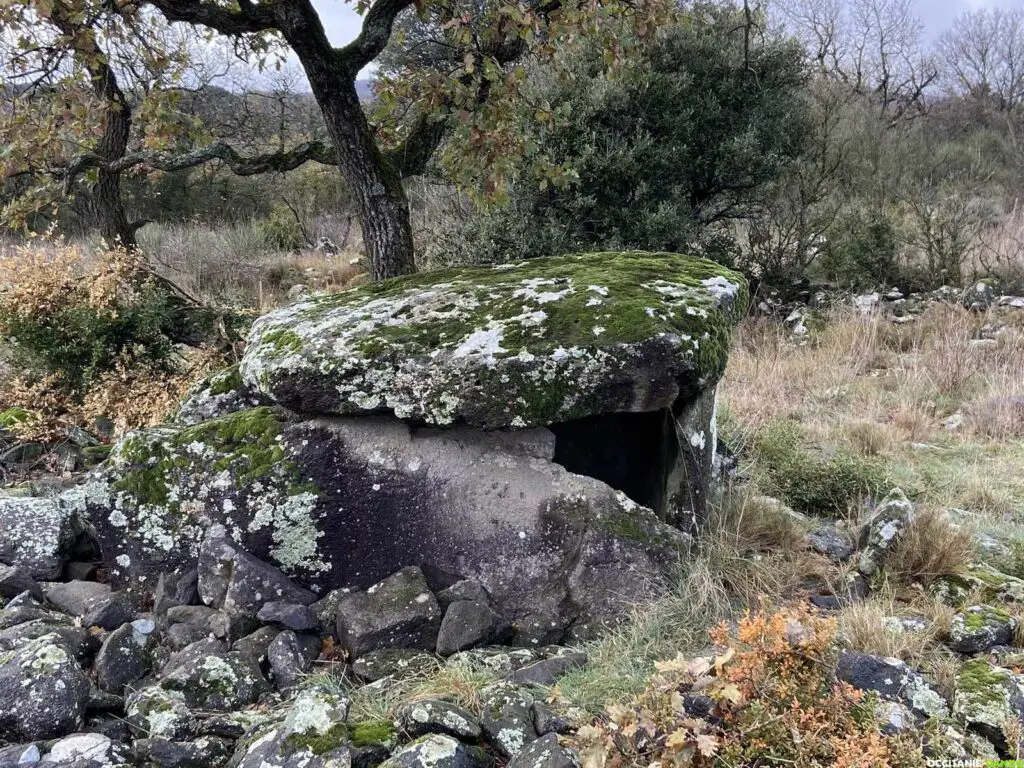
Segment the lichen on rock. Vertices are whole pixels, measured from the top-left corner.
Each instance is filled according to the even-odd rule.
[[[134,561],[153,561],[153,552],[165,553],[168,569],[195,559],[205,529],[215,520],[224,524],[237,537],[266,534],[269,552],[283,569],[293,574],[314,575],[329,569],[318,550],[318,541],[322,536],[315,510],[318,488],[301,474],[281,433],[282,423],[273,408],[258,407],[183,428],[166,427],[138,432],[118,444],[94,485],[107,497],[93,507],[93,524],[99,529],[114,578],[119,580]]]
[[[393,412],[397,417],[441,425],[463,423],[484,428],[522,428],[550,424],[602,413],[648,411],[671,406],[682,393],[693,393],[714,382],[724,369],[730,329],[742,311],[746,289],[742,278],[711,262],[668,253],[627,252],[560,256],[498,267],[467,267],[425,273],[365,286],[337,294],[310,297],[265,315],[254,324],[240,369],[245,383],[274,401],[300,411],[327,414]]]

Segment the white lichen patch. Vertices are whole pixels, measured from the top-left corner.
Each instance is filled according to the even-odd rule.
[[[672,254],[623,253],[574,255],[534,260],[514,269],[466,268],[420,275],[331,295],[308,297],[264,316],[254,324],[240,369],[245,384],[290,407],[305,411],[313,401],[320,413],[347,414],[390,411],[399,417],[442,425],[465,421],[480,427],[538,426],[613,410],[655,410],[664,402],[641,402],[619,383],[613,403],[593,400],[612,397],[603,382],[630,370],[640,397],[675,391],[672,381],[693,378],[696,383],[717,376],[724,365],[730,325],[739,317],[741,280],[717,265]]]

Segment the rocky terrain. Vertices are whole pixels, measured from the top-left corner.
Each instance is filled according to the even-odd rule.
[[[716,390],[745,291],[739,278],[712,264],[663,254],[567,256],[506,269],[459,269],[302,299],[257,321],[240,365],[197,384],[170,424],[128,435],[109,448],[88,434],[62,440],[71,478],[10,487],[0,499],[0,767],[9,765],[480,768],[558,768],[645,759],[657,748],[684,765],[707,765],[745,742],[750,702],[735,691],[748,638],[706,635],[718,618],[732,628],[767,584],[778,584],[772,610],[799,604],[772,652],[788,659],[776,678],[807,658],[821,619],[838,628],[826,651],[828,686],[847,684],[870,713],[857,727],[908,749],[862,764],[923,765],[926,758],[991,759],[1019,757],[1024,716],[1024,581],[1015,526],[1022,502],[1015,460],[986,468],[990,499],[1003,492],[1000,515],[973,515],[968,497],[937,497],[931,465],[897,462],[974,439],[973,399],[950,400],[931,413],[930,433],[850,457],[845,446],[823,448],[824,431],[783,458],[757,438],[782,414],[799,408],[805,428],[817,428],[820,366],[780,394],[762,369],[748,392],[736,393],[748,374],[744,332],[724,386],[726,436],[737,436],[736,417],[766,420],[738,461],[719,444]],[[1017,304],[980,284],[955,298],[978,322],[973,354],[1017,355],[1021,332]],[[789,306],[766,304],[785,359],[801,360],[830,348],[824,298]],[[851,316],[873,328],[926,326],[946,297],[873,296],[853,299]],[[653,663],[678,654],[686,661],[667,712],[642,708],[661,684]],[[891,364],[856,381],[904,391],[903,370]],[[714,603],[703,625],[682,629],[684,611]],[[595,736],[614,729],[635,702],[638,722],[604,741]],[[1008,437],[987,448],[1000,461],[1019,444]],[[668,733],[694,735],[690,753],[668,744]],[[768,712],[758,729],[787,716]]]

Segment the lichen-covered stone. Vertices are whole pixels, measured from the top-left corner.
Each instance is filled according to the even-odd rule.
[[[1011,670],[993,666],[980,659],[975,659],[966,663],[957,674],[953,702],[953,716],[986,737],[1004,754],[1007,745],[1008,727],[1024,718],[1024,676],[1014,674]]]
[[[0,739],[13,741],[55,738],[75,731],[81,724],[89,694],[89,682],[70,651],[57,634],[49,634],[26,642],[11,652],[0,651]]]
[[[0,495],[0,563],[12,566],[21,566],[32,578],[49,581],[60,578],[64,564],[77,537],[83,529],[82,516],[86,508],[85,494],[80,489],[73,489],[58,496],[42,498]]]
[[[278,403],[306,413],[355,414],[390,412],[402,418],[440,425],[463,423],[485,428],[541,426],[603,413],[652,411],[671,406],[684,393],[694,393],[722,375],[731,326],[741,315],[746,290],[743,278],[711,262],[668,253],[627,252],[567,255],[494,267],[469,267],[425,273],[365,286],[337,294],[311,297],[269,313],[254,323],[240,368],[244,382]]]
[[[954,616],[950,624],[949,635],[949,644],[952,649],[960,653],[971,654],[987,651],[995,646],[1007,644],[1011,641],[1017,628],[1018,620],[997,607],[982,604],[971,606]]]
[[[213,373],[192,387],[183,399],[178,409],[172,418],[174,422],[185,425],[196,425],[209,420],[254,407],[260,404],[260,398],[243,384],[237,364],[227,369]]]
[[[400,729],[409,736],[414,738],[433,733],[446,734],[464,741],[475,742],[481,738],[482,731],[476,718],[469,711],[449,702],[431,699],[426,699],[402,705],[396,712],[396,721]]]
[[[186,706],[209,710],[230,711],[255,703],[263,693],[269,692],[270,687],[263,675],[256,660],[239,652],[227,652],[223,644],[215,640],[210,639],[197,642],[172,655],[157,675],[163,688],[182,693]]]
[[[513,758],[521,752],[525,746],[538,738],[532,714],[533,698],[524,689],[509,683],[498,683],[485,688],[481,693],[481,700],[483,707],[483,714],[480,723],[486,740],[499,754],[508,759]]]
[[[557,735],[553,733],[549,733],[528,745],[508,764],[508,768],[580,768],[580,757],[574,750],[560,745]]]
[[[94,663],[97,684],[102,690],[118,694],[122,693],[127,686],[144,677],[150,671],[156,639],[153,621],[141,619],[123,625],[108,635]]]
[[[357,728],[347,723],[348,701],[343,697],[314,687],[299,693],[284,716],[259,726],[250,737],[239,743],[230,765],[236,768],[282,768],[294,766],[309,768],[340,768],[351,765],[348,747],[365,738],[380,738],[379,728],[370,736],[363,732],[356,734]]]
[[[983,599],[994,602],[1015,603],[1024,603],[1024,580],[1001,572],[985,563],[974,563],[963,568],[955,574],[949,574],[939,577],[932,586],[932,592],[940,599],[950,605],[959,608],[973,594],[980,594]]]
[[[206,531],[218,524],[244,552],[278,567],[301,586],[322,593],[341,587],[364,589],[409,565],[443,576],[443,584],[471,578],[485,589],[504,626],[514,627],[516,644],[558,642],[570,628],[581,636],[624,613],[624,606],[644,595],[674,566],[688,541],[684,535],[603,482],[567,471],[554,461],[555,437],[546,429],[486,433],[467,428],[419,430],[392,418],[327,418],[305,421],[269,408],[258,408],[192,427],[158,429],[134,434],[114,450],[112,460],[94,480],[108,490],[94,494],[89,513],[114,584],[145,589],[161,575],[195,569]]]
[[[422,738],[400,749],[382,764],[381,768],[480,768],[484,763],[482,752],[468,747],[449,735],[434,734]]]
[[[860,690],[876,692],[881,698],[902,704],[916,715],[924,719],[945,716],[949,711],[948,704],[920,675],[899,659],[881,657],[853,651],[844,650],[840,653],[836,673],[837,678]]]
[[[914,512],[912,505],[900,489],[893,489],[878,506],[872,518],[862,529],[859,542],[861,550],[858,563],[859,571],[868,577],[876,574],[882,567],[887,556],[895,546],[902,532],[913,518]]]

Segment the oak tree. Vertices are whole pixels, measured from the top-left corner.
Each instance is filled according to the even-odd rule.
[[[97,205],[113,204],[117,174],[138,166],[173,171],[217,159],[238,174],[291,169],[311,160],[337,165],[349,185],[359,215],[373,278],[378,279],[415,271],[414,248],[404,178],[421,173],[449,129],[464,132],[486,168],[488,159],[508,162],[509,110],[519,109],[515,96],[524,78],[525,58],[549,55],[564,41],[580,35],[608,35],[605,21],[630,13],[640,34],[655,34],[660,16],[673,6],[660,0],[501,0],[470,5],[452,0],[416,3],[412,0],[353,0],[363,22],[357,37],[344,46],[331,44],[311,0],[0,0],[0,23],[12,31],[15,47],[30,57],[45,49],[42,59],[48,63],[56,52],[86,74],[95,100],[103,103],[102,134],[111,140],[94,141],[54,169],[51,150],[15,150],[15,165],[33,153],[32,173],[46,171],[69,184],[86,172],[96,177]],[[133,116],[119,83],[122,72],[112,53],[119,45],[134,52],[148,50],[146,26],[154,24],[154,11],[163,21],[227,40],[262,63],[280,46],[295,53],[323,115],[330,142],[308,142],[280,151],[245,157],[225,142],[216,142],[181,155],[155,145],[130,152],[123,138]],[[387,47],[399,16],[415,12],[422,14],[443,31],[445,43],[458,53],[447,69],[416,67],[413,61],[403,76],[387,79],[378,95],[382,108],[397,107],[401,117],[373,126],[359,100],[356,79]],[[27,33],[41,19],[58,31],[44,47]],[[133,238],[132,224],[111,219],[105,231],[125,243]],[[170,53],[156,50],[153,64],[162,64]]]

